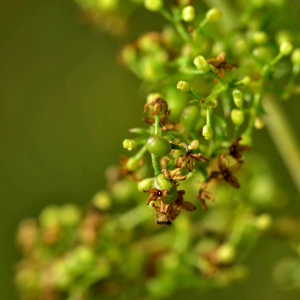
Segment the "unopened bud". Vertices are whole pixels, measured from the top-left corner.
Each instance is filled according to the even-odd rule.
[[[211,22],[218,22],[222,17],[222,13],[219,9],[213,8],[209,10],[206,14],[206,19]]]
[[[96,207],[101,210],[106,210],[110,208],[111,206],[111,202],[112,202],[110,194],[106,191],[101,191],[97,193],[96,193],[92,199],[92,202],[95,206]]]
[[[256,221],[256,225],[259,230],[265,230],[269,228],[271,226],[272,222],[272,218],[269,214],[265,213],[266,214],[263,214],[257,217]]]
[[[267,42],[268,41],[268,37],[266,33],[263,31],[256,31],[258,32],[254,32],[252,36],[252,39],[255,44],[263,44]]]
[[[280,48],[280,52],[284,55],[288,55],[292,52],[293,48],[293,45],[289,42],[285,42],[281,44]]]
[[[204,139],[208,140],[212,139],[213,135],[213,130],[211,126],[209,125],[204,125],[203,128],[202,135],[206,138]]]
[[[148,10],[153,11],[157,11],[161,8],[163,7],[163,1],[161,0],[145,0],[144,3],[145,6]]]
[[[197,140],[193,140],[188,147],[189,150],[195,150],[199,148],[199,141]]]
[[[298,48],[294,50],[291,56],[291,60],[294,65],[300,65],[300,48]]]
[[[150,188],[152,184],[154,178],[147,178],[143,180],[138,183],[138,189],[141,193],[144,190],[146,190]]]
[[[190,22],[194,20],[195,16],[195,10],[193,6],[189,6],[185,7],[182,11],[182,19],[186,22]]]
[[[243,94],[240,90],[236,89],[232,91],[234,92],[232,93],[234,102],[237,107],[240,108],[243,106]]]
[[[162,95],[159,93],[151,93],[149,94],[148,95],[146,101],[149,102],[150,102],[158,98],[162,98]]]
[[[139,166],[139,162],[136,158],[132,157],[128,159],[126,163],[126,168],[130,171],[135,171],[137,170]]]
[[[191,87],[189,83],[185,81],[179,81],[177,84],[177,89],[184,92],[189,92],[191,89]]]
[[[261,129],[265,126],[265,122],[264,119],[263,119],[259,116],[258,115],[255,119],[254,126],[256,129]]]
[[[125,139],[123,142],[123,146],[124,148],[129,150],[130,151],[136,148],[138,144],[133,140],[129,139]]]
[[[232,122],[236,125],[241,125],[244,121],[244,114],[241,110],[237,109],[233,109],[231,112],[231,118]]]
[[[201,72],[206,73],[210,72],[211,69],[209,64],[203,56],[197,56],[194,60],[194,64],[198,70],[203,71]]]
[[[216,252],[216,256],[219,262],[222,263],[230,263],[234,260],[236,255],[234,247],[229,244],[223,244],[218,248]]]

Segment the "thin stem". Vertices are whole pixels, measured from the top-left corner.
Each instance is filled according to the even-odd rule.
[[[134,156],[136,160],[140,160],[146,153],[147,152],[147,148],[146,145],[144,145],[135,156]]]
[[[153,169],[154,169],[155,177],[156,177],[161,173],[161,169],[156,156],[153,154],[151,154]]]
[[[223,85],[221,88],[216,91],[212,94],[207,97],[206,96],[206,101],[209,101],[213,99],[225,90],[227,89],[227,85],[225,89]]]
[[[206,124],[209,126],[211,126],[211,122],[210,109],[208,108],[206,108]]]
[[[160,122],[160,117],[159,115],[155,115],[154,117],[155,121],[154,126],[154,131],[155,135],[160,135],[160,124],[159,126]]]

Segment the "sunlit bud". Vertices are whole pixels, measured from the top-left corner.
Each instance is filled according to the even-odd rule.
[[[294,65],[300,65],[300,48],[296,48],[293,52],[291,56],[291,60]]]
[[[148,10],[153,11],[157,11],[161,8],[163,7],[163,1],[161,0],[145,0],[144,3],[145,6]]]
[[[106,191],[101,191],[97,193],[96,193],[92,199],[92,202],[95,206],[96,207],[101,210],[106,210],[110,208],[111,206],[111,198],[110,194]]]
[[[245,76],[241,81],[240,79],[240,83],[241,83],[246,87],[248,87],[251,83],[251,78],[249,76]]]
[[[129,139],[125,139],[123,142],[123,146],[124,148],[129,150],[130,151],[136,148],[138,144],[133,140]]]
[[[41,226],[48,227],[54,226],[58,224],[59,224],[59,208],[56,206],[47,206],[47,207],[43,209],[39,216],[39,219]]]
[[[150,188],[152,184],[154,178],[147,178],[143,180],[138,183],[138,190],[141,192],[143,192],[143,190],[146,190]]]
[[[194,20],[195,16],[195,10],[193,6],[189,6],[185,7],[182,11],[182,19],[186,22],[190,22]]]
[[[67,227],[71,227],[76,225],[79,223],[81,216],[81,212],[79,208],[76,205],[72,204],[66,204],[59,209],[59,220],[62,225]]]
[[[218,22],[222,17],[222,13],[219,9],[213,8],[209,10],[206,14],[206,19],[211,22]]]
[[[236,89],[232,92],[234,102],[237,107],[240,108],[243,106],[243,94],[240,90]]]
[[[199,141],[197,140],[193,140],[188,147],[189,150],[195,150],[199,148]]]
[[[189,83],[185,81],[179,81],[177,84],[177,89],[184,92],[189,92],[191,89],[191,87]]]
[[[138,169],[139,165],[139,160],[135,159],[137,158],[132,157],[128,159],[126,163],[126,168],[130,171],[134,171]]]
[[[147,97],[147,102],[150,102],[158,98],[162,98],[162,95],[159,93],[150,93]]]
[[[259,230],[265,230],[269,228],[271,226],[272,222],[272,218],[269,214],[265,213],[266,214],[263,214],[257,217],[255,224]]]
[[[232,122],[236,125],[241,125],[244,121],[244,114],[241,110],[237,109],[233,109],[231,112],[231,118]]]
[[[258,115],[255,119],[254,126],[256,129],[261,129],[265,126],[265,122],[264,119],[263,119],[259,116]]]
[[[218,101],[216,99],[212,99],[214,100],[211,100],[209,104],[214,108],[216,108],[218,105]]]
[[[255,44],[263,44],[267,42],[268,41],[268,37],[266,33],[263,31],[256,31],[258,32],[254,32],[252,36],[252,39]]]
[[[280,53],[282,53],[284,55],[288,55],[292,52],[293,48],[293,45],[289,42],[285,42],[281,44],[280,49]]]
[[[239,39],[241,40],[238,40],[236,44],[236,48],[241,52],[245,52],[249,50],[248,46],[244,39]]]
[[[280,45],[285,42],[289,42],[291,40],[292,36],[290,32],[286,30],[282,30],[277,33],[275,38],[278,45]]]
[[[211,126],[209,125],[204,125],[203,128],[202,135],[206,138],[204,139],[208,140],[212,139],[213,135],[213,130]]]
[[[202,71],[203,73],[207,73],[211,71],[210,65],[203,56],[197,56],[194,60],[194,64],[198,70]]]
[[[216,256],[219,262],[224,263],[230,263],[234,260],[236,255],[234,247],[229,244],[223,244],[218,248],[216,252]]]

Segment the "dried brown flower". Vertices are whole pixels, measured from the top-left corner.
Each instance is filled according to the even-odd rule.
[[[185,175],[181,175],[180,172],[184,169],[180,168],[177,168],[171,171],[169,170],[163,170],[163,174],[168,178],[175,187],[176,187],[180,184],[177,182],[180,182],[186,180],[188,177]]]
[[[232,143],[228,148],[225,154],[227,156],[231,156],[235,159],[237,160],[241,160],[242,156],[241,153],[243,153],[249,151],[250,147],[245,145],[240,145],[240,143],[239,142],[243,139],[240,137],[236,139],[232,142]]]
[[[208,200],[214,202],[215,198],[213,194],[209,192],[205,191],[205,190],[207,187],[209,181],[203,183],[199,191],[199,193],[197,197],[200,201],[201,207],[205,210],[207,209],[206,202],[204,201]]]
[[[222,79],[224,78],[225,72],[226,71],[230,71],[238,67],[238,65],[231,63],[227,63],[226,58],[226,54],[223,50],[216,58],[207,59],[207,62],[212,65],[216,68],[216,72],[218,76]],[[216,79],[213,81],[216,83],[219,81]]]
[[[143,191],[145,192],[149,192],[150,194],[150,195],[147,200],[147,205],[149,205],[151,201],[158,200],[160,203],[162,200],[162,198],[166,197],[168,193],[168,189],[158,190],[160,189],[155,188],[151,188]]]
[[[203,162],[207,162],[210,160],[206,158],[200,153],[197,154],[190,151],[188,151],[184,154],[179,156],[179,157],[175,162],[175,166],[182,169],[185,162],[185,165],[188,171],[191,172],[193,171],[194,160]]]
[[[162,113],[163,112],[167,113],[168,111],[168,106],[167,102],[160,98],[156,98],[152,100],[146,103],[146,104],[144,107],[144,113],[146,113],[150,105],[151,106],[152,106],[151,114],[150,114],[152,118],[154,115],[158,115]]]
[[[232,174],[240,169],[243,163],[243,161],[239,161],[233,165],[229,167],[229,161],[226,157],[225,159],[224,153],[219,156],[218,162],[219,172],[213,171],[210,176],[210,178],[221,179],[225,180],[226,181],[232,186],[235,188],[240,188],[240,185],[237,179]]]

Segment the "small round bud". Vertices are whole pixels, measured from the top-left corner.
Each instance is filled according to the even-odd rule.
[[[293,52],[291,56],[291,60],[294,65],[300,65],[300,48],[296,48]]]
[[[128,159],[126,163],[126,168],[130,171],[135,171],[137,170],[139,166],[139,162],[136,158],[132,157]]]
[[[218,101],[215,99],[214,99],[210,101],[210,105],[214,108],[216,108],[218,105]]]
[[[199,141],[197,140],[193,140],[188,147],[189,150],[195,150],[199,148]]]
[[[151,93],[149,94],[148,95],[146,101],[149,102],[150,102],[158,98],[162,98],[162,95],[159,93]]]
[[[177,84],[177,89],[184,92],[189,92],[191,89],[191,87],[189,83],[185,81],[179,81]]]
[[[244,77],[241,81],[242,84],[246,87],[250,85],[251,83],[251,78],[249,76],[245,76],[247,77]]]
[[[198,70],[202,71],[203,73],[207,73],[211,71],[210,65],[203,56],[197,56],[194,60],[194,64]]]
[[[111,202],[112,202],[110,194],[106,191],[101,191],[97,193],[96,193],[92,199],[92,202],[95,206],[96,207],[101,210],[106,210],[110,208],[111,206]]]
[[[185,7],[182,11],[182,19],[186,22],[190,22],[194,20],[195,16],[195,10],[193,6],[189,6]]]
[[[235,259],[236,253],[234,247],[229,244],[223,244],[218,248],[216,252],[216,256],[219,262],[224,263],[230,263]]]
[[[275,38],[278,45],[280,45],[285,42],[289,42],[290,41],[292,37],[291,32],[290,32],[286,30],[282,30],[277,33]]]
[[[208,140],[212,139],[213,135],[213,130],[211,126],[209,125],[204,125],[203,128],[202,135],[206,138],[204,139]]]
[[[233,109],[231,112],[231,118],[232,122],[236,125],[241,125],[244,121],[244,114],[241,110],[237,109]]]
[[[289,42],[285,42],[281,44],[280,49],[280,53],[282,53],[284,55],[288,55],[292,52],[293,48],[293,45]]]
[[[144,190],[146,190],[150,188],[151,188],[152,183],[154,178],[147,178],[143,180],[138,183],[138,189],[141,193]]]
[[[249,49],[247,44],[245,40],[243,39],[241,39],[237,41],[236,46],[237,50],[242,53],[248,51]]]
[[[236,89],[232,92],[234,102],[237,107],[240,108],[243,106],[243,94],[240,90]]]
[[[265,126],[265,122],[264,119],[263,119],[259,116],[258,115],[255,119],[254,126],[256,129],[261,129]]]
[[[268,37],[266,33],[263,31],[256,31],[258,32],[254,32],[252,36],[252,39],[255,44],[263,44],[267,42],[268,41]]]
[[[50,227],[55,226],[59,224],[59,208],[56,206],[46,206],[42,211],[39,216],[39,219],[41,226],[46,227]]]
[[[209,10],[206,14],[206,19],[211,22],[218,22],[222,17],[222,13],[219,9],[213,8]]]
[[[272,218],[269,214],[265,213],[266,214],[263,214],[257,217],[256,221],[256,225],[259,230],[265,230],[269,228],[271,226],[272,222]]]
[[[81,216],[81,212],[79,208],[76,205],[72,204],[66,204],[59,209],[59,220],[62,225],[67,227],[71,227],[76,225],[79,223]]]
[[[129,139],[125,139],[123,142],[123,146],[124,148],[129,150],[130,151],[136,148],[137,147],[137,143],[133,140]]]
[[[148,137],[146,144],[148,151],[152,154],[159,157],[165,156],[169,154],[172,148],[170,143],[167,140],[160,136],[155,135]]]
[[[163,7],[163,1],[161,0],[145,0],[144,3],[145,6],[148,10],[153,11],[157,11],[161,8]]]

